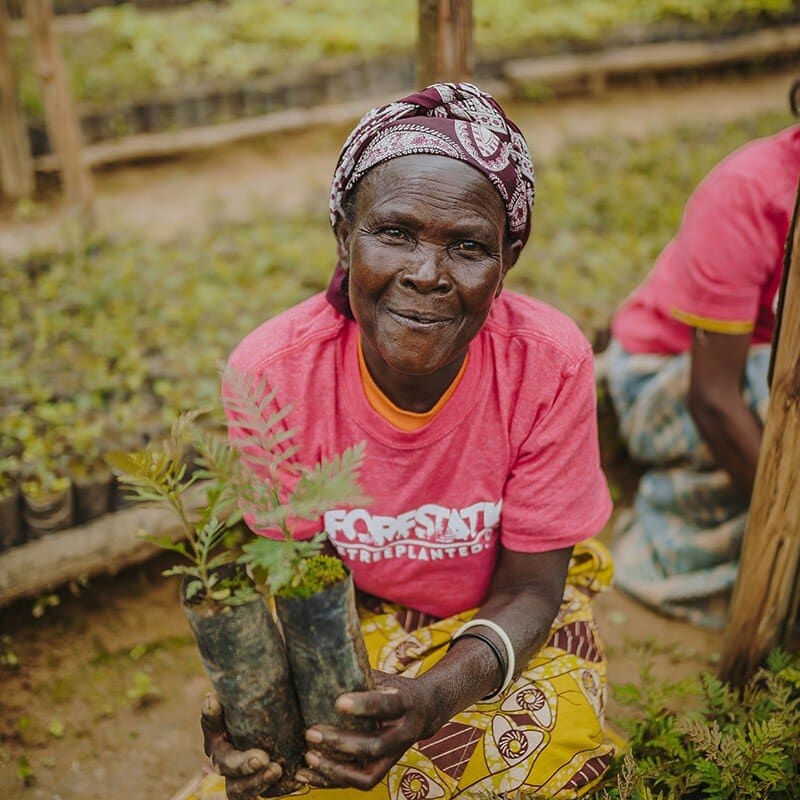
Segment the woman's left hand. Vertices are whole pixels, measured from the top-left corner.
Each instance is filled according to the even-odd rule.
[[[423,688],[424,681],[410,679],[375,671],[376,689],[369,691],[342,694],[335,702],[335,707],[339,712],[375,722],[377,731],[365,733],[342,730],[320,725],[309,728],[305,734],[310,749],[306,754],[307,768],[296,772],[297,779],[311,786],[323,788],[346,787],[368,790],[376,785],[414,742],[425,737],[430,724],[425,711],[434,707]]]

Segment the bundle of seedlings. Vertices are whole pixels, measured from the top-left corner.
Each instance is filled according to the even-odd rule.
[[[154,537],[141,530],[138,535],[181,557],[181,562],[164,571],[164,576],[180,575],[180,603],[194,635],[203,665],[222,706],[232,742],[240,749],[256,747],[266,750],[284,771],[275,789],[278,794],[292,792],[298,785],[291,776],[301,766],[304,743],[298,708],[282,641],[264,597],[244,565],[237,562],[237,535],[241,529],[241,515],[236,508],[237,455],[195,429],[193,413],[178,417],[168,438],[159,449],[152,445],[137,453],[110,453],[105,457],[125,487],[139,503],[165,505],[175,514],[182,535],[175,540],[169,536]],[[204,468],[188,477],[183,455],[186,441],[197,439]],[[192,496],[198,492],[205,496],[198,504]]]
[[[231,428],[231,445],[238,451],[244,480],[241,485],[239,505],[252,529],[281,532],[279,538],[256,536],[244,546],[241,560],[264,578],[274,599],[304,725],[324,724],[336,727],[365,730],[370,727],[360,720],[337,713],[333,701],[344,692],[371,689],[374,685],[359,622],[352,577],[338,557],[328,553],[327,534],[322,530],[309,540],[295,540],[290,525],[292,518],[314,519],[337,504],[368,503],[356,482],[364,451],[363,442],[328,460],[323,459],[309,468],[293,460],[298,448],[292,441],[296,432],[284,426],[290,407],[277,408],[274,393],[264,384],[229,369],[223,374],[223,403]]]
[[[179,554],[183,560],[163,574],[181,576],[180,602],[195,637],[202,661],[221,704],[233,744],[239,749],[262,748],[282,767],[283,776],[269,794],[283,794],[299,788],[292,775],[303,765],[303,726],[338,719],[333,703],[339,693],[372,687],[371,675],[357,618],[352,581],[338,558],[323,555],[324,532],[309,542],[293,541],[288,521],[294,518],[317,518],[332,506],[362,501],[357,479],[363,448],[359,446],[310,467],[291,461],[298,448],[290,443],[296,432],[282,426],[290,407],[274,407],[276,392],[259,383],[229,370],[224,373],[224,403],[230,418],[235,418],[236,436],[227,441],[203,431],[195,422],[199,412],[181,415],[160,450],[152,445],[137,453],[108,455],[110,465],[138,502],[164,504],[174,512],[183,536],[178,540],[141,534],[159,546]],[[269,608],[271,591],[289,595],[273,604],[280,607],[286,599],[309,604],[290,618],[279,612],[283,637]],[[241,521],[245,515],[249,526],[280,531],[280,542],[251,534]],[[196,450],[198,469],[188,475],[184,455],[188,442]],[[205,500],[198,505],[190,502],[191,493],[203,492]],[[294,489],[286,489],[286,477],[291,475]]]

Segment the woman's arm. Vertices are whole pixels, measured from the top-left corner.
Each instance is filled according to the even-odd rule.
[[[749,498],[752,492],[762,434],[761,424],[746,403],[742,394],[742,386],[751,340],[750,334],[739,335],[721,334],[695,329],[691,353],[691,370],[688,403],[689,410],[702,437],[708,445],[720,466],[728,472],[734,482]]]
[[[375,785],[414,742],[430,737],[455,715],[496,690],[503,679],[496,657],[486,643],[470,637],[458,641],[441,661],[421,676],[411,679],[381,673],[377,675],[378,687],[375,691],[341,695],[336,704],[340,712],[375,719],[381,726],[376,734],[359,734],[316,726],[307,731],[309,769],[298,772],[298,777],[311,785],[321,787],[349,786],[367,790]],[[488,598],[476,616],[491,619],[505,630],[513,646],[518,673],[545,642],[561,601],[572,547],[556,551],[528,554],[501,549]],[[492,639],[504,654],[505,648],[497,634],[489,628],[479,628],[480,633]]]

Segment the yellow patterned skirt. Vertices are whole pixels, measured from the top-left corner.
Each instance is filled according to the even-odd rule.
[[[595,787],[609,765],[614,749],[605,732],[606,661],[593,616],[591,598],[610,587],[613,569],[608,551],[597,541],[591,540],[575,546],[561,608],[554,622],[547,643],[497,700],[472,706],[450,720],[431,738],[417,743],[395,764],[380,784],[367,793],[351,789],[301,789],[290,797],[303,796],[308,800],[346,800],[361,796],[373,800],[448,800],[452,798],[548,798],[566,800],[581,797]],[[413,677],[431,668],[445,653],[452,634],[475,614],[474,610],[434,622],[387,602],[360,607],[362,628],[372,667],[385,672]],[[209,773],[186,800],[225,800],[223,778]]]

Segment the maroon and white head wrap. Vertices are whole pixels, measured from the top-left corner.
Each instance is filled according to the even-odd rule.
[[[525,244],[529,236],[535,191],[535,178],[531,156],[523,135],[491,96],[470,83],[439,83],[387,105],[375,108],[364,115],[343,146],[333,178],[329,203],[331,223],[334,228],[354,187],[369,169],[393,158],[414,154],[433,154],[460,160],[476,168],[489,179],[499,193],[506,210],[508,232],[513,240]],[[326,295],[330,303],[343,314],[352,317],[347,296],[346,274],[338,263]]]

